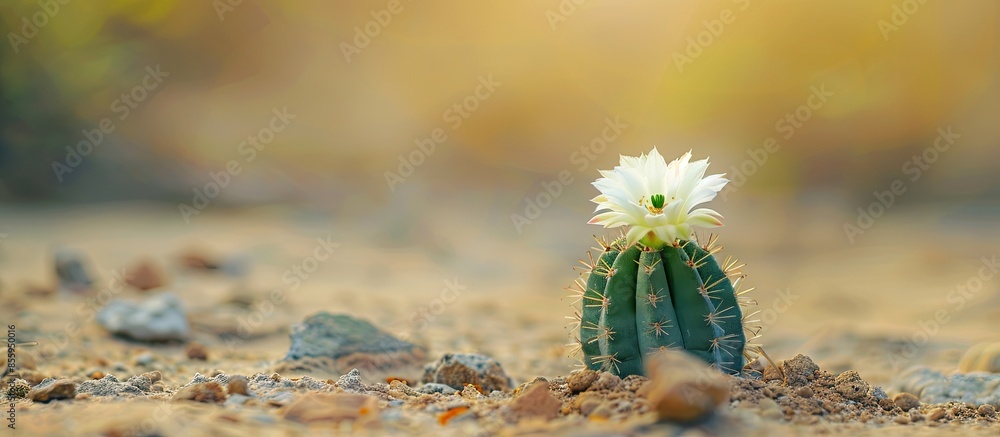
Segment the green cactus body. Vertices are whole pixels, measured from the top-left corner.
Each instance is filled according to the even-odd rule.
[[[595,370],[608,370],[623,376],[643,373],[643,358],[664,348],[678,348],[686,350],[728,373],[738,373],[743,365],[743,352],[746,344],[741,309],[732,283],[711,252],[692,241],[679,241],[660,250],[653,250],[634,245],[628,248],[619,240],[605,248],[593,267],[583,294],[583,309],[581,315],[580,336],[585,366]]]

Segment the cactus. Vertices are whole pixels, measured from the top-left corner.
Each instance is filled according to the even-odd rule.
[[[584,365],[592,370],[607,370],[622,376],[643,373],[643,362],[646,357],[665,348],[678,348],[686,350],[725,372],[735,374],[742,369],[749,335],[751,340],[756,338],[757,330],[744,326],[747,321],[740,307],[753,302],[741,295],[751,290],[735,291],[743,276],[738,270],[743,266],[728,258],[721,267],[714,256],[720,249],[714,237],[703,247],[693,240],[676,240],[658,250],[638,244],[626,246],[624,236],[610,244],[599,238],[600,256],[585,263],[587,277],[578,279],[574,288],[583,310],[577,314]]]

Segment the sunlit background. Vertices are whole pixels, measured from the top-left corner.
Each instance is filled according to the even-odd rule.
[[[140,255],[164,256],[189,244],[207,245],[277,266],[307,254],[314,237],[330,233],[358,254],[307,287],[318,306],[335,306],[341,294],[382,303],[356,310],[385,324],[438,294],[443,279],[458,276],[469,282],[470,294],[438,318],[475,325],[493,301],[516,314],[521,295],[539,299],[537,317],[506,314],[487,323],[497,329],[547,333],[537,340],[559,350],[565,306],[558,300],[599,228],[588,225],[597,169],[612,167],[620,154],[638,154],[656,146],[669,159],[691,149],[733,180],[730,190],[713,203],[728,225],[718,231],[729,252],[745,260],[762,308],[771,310],[784,289],[799,297],[764,327],[780,356],[808,348],[819,355],[825,339],[875,333],[897,342],[943,305],[949,288],[976,272],[979,258],[997,250],[1000,209],[1000,5],[992,2],[898,1],[510,1],[504,2],[107,0],[95,3],[15,0],[0,5],[4,43],[0,52],[0,222],[7,282],[47,280],[46,252],[56,242],[90,250],[101,274]],[[975,328],[996,315],[985,296],[960,315],[935,338],[959,349],[991,335]],[[876,215],[870,228],[859,222],[859,206]],[[874,196],[895,186],[903,188],[887,203]],[[987,296],[997,296],[1000,283],[990,283]],[[240,173],[220,176],[235,163]]]

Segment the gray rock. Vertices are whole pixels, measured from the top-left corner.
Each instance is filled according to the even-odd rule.
[[[336,386],[350,392],[361,392],[365,388],[361,382],[360,375],[358,369],[353,369],[346,374],[339,377]]]
[[[180,300],[177,296],[171,293],[164,293],[138,303],[118,299],[112,301],[100,311],[97,317],[98,322],[106,329],[112,333],[140,341],[158,342],[178,340],[183,341],[188,338],[190,331],[186,313]]]
[[[425,360],[425,353],[421,347],[394,337],[380,330],[369,322],[343,314],[333,314],[322,312],[306,318],[303,322],[292,326],[290,348],[284,360],[297,360],[305,358],[333,358],[339,368],[360,368],[364,370],[377,369],[410,364],[417,365]]]
[[[427,383],[416,390],[419,392],[425,394],[430,394],[439,393],[445,395],[450,395],[455,393],[458,391],[453,388],[447,385],[438,383]]]
[[[109,374],[98,380],[89,380],[81,382],[78,386],[77,393],[85,393],[92,396],[103,397],[121,397],[144,396],[149,392],[152,383],[148,377],[140,375],[134,376],[130,378],[126,381],[122,382],[113,375]]]
[[[441,359],[426,366],[422,382],[427,383],[438,383],[447,385],[456,390],[463,390],[466,384],[471,384],[478,387],[484,393],[489,393],[495,390],[507,390],[512,388],[512,382],[506,374],[499,362],[488,356],[477,354],[445,354]]]
[[[54,269],[61,289],[78,292],[86,290],[90,288],[94,281],[92,276],[89,272],[88,263],[85,255],[81,252],[72,249],[64,248],[57,248],[54,252]]]
[[[925,367],[916,367],[903,372],[899,377],[896,384],[898,391],[911,393],[917,395],[922,402],[930,404],[943,403],[951,401],[960,401],[975,405],[990,404],[994,406],[1000,406],[1000,374],[995,374],[980,372],[975,373],[946,375],[941,372]]]

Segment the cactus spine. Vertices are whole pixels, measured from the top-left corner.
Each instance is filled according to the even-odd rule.
[[[576,284],[583,303],[580,315],[580,344],[584,357],[584,365],[591,369],[611,371],[621,376],[643,374],[643,358],[664,348],[682,348],[727,373],[738,373],[743,367],[748,333],[756,339],[757,331],[745,327],[746,319],[742,314],[741,305],[752,302],[739,296],[747,291],[736,292],[732,278],[738,286],[742,275],[736,262],[727,260],[724,269],[713,256],[720,248],[715,245],[715,238],[711,238],[705,248],[691,240],[678,240],[657,251],[637,244],[625,248],[623,238],[609,244],[601,240],[600,256],[589,264],[589,276],[585,283],[581,280]]]

